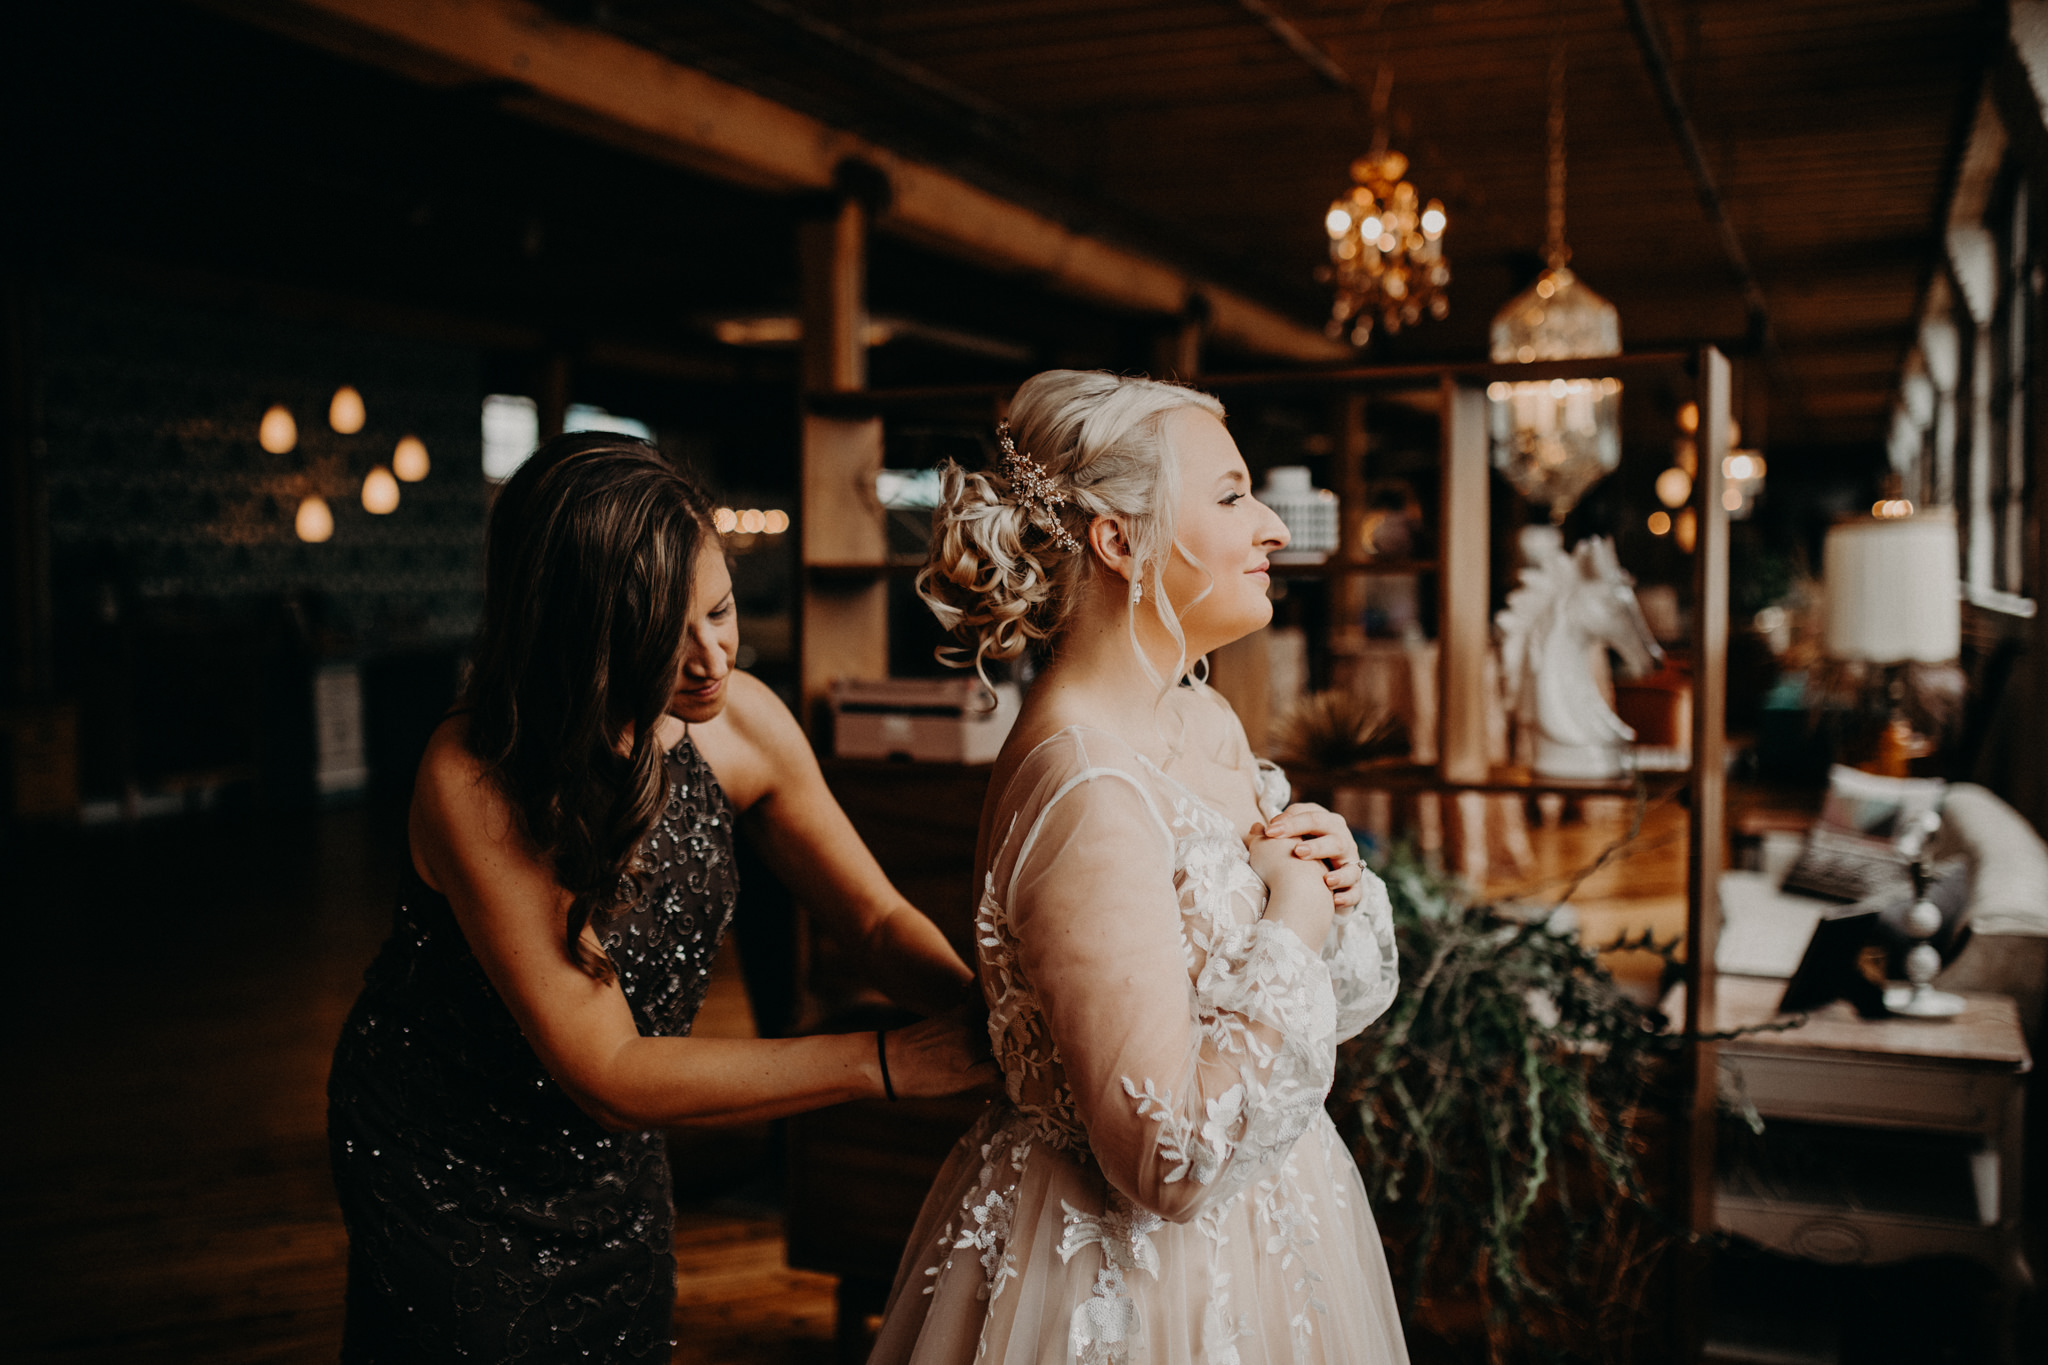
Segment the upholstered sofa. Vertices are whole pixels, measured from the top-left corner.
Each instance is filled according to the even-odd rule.
[[[1931,851],[1937,858],[1961,856],[1972,865],[1968,921],[1973,934],[1935,983],[1943,989],[2002,993],[2015,999],[2030,1049],[2039,1058],[2044,997],[2048,997],[2048,845],[2021,814],[1983,787],[1960,782],[1947,788],[1942,809],[1944,824]]]

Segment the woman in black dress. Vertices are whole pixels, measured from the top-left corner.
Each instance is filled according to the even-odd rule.
[[[422,761],[409,818],[410,860],[393,927],[343,1031],[330,1076],[330,1151],[351,1243],[345,1361],[667,1360],[674,1289],[669,1172],[660,1128],[755,1121],[867,1096],[954,1094],[992,1081],[985,1037],[959,1004],[973,977],[934,926],[891,887],[832,798],[794,718],[766,686],[731,667],[738,637],[728,572],[703,494],[649,445],[581,433],[551,440],[501,489],[489,526],[484,624],[462,710],[438,728]],[[899,1003],[937,1017],[888,1033],[742,1041],[687,1038],[737,895],[731,836],[740,819],[828,930],[859,950],[874,984]]]

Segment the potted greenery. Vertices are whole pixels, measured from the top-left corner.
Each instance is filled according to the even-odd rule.
[[[1655,1269],[1678,1230],[1656,1211],[1642,1157],[1665,1111],[1655,1088],[1679,1042],[1660,1015],[1631,1001],[1574,935],[1475,901],[1454,881],[1401,852],[1379,868],[1392,900],[1404,986],[1385,1019],[1343,1049],[1330,1104],[1352,1145],[1380,1221],[1420,1357],[1436,1347],[1488,1359],[1627,1359],[1645,1335]],[[1672,954],[1646,938],[1627,946]]]

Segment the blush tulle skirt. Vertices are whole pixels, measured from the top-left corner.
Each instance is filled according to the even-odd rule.
[[[896,1278],[870,1365],[1296,1365],[1401,1365],[1408,1360],[1387,1264],[1356,1166],[1327,1117],[1320,1115],[1289,1152],[1229,1199],[1202,1209],[1190,1222],[1166,1223],[1114,1195],[1096,1169],[1034,1136],[1033,1122],[999,1100],[952,1151],[923,1207]]]

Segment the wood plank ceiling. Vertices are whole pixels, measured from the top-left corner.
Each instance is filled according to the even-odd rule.
[[[1550,51],[1561,40],[1568,54],[1569,239],[1577,272],[1618,306],[1631,350],[1711,339],[1766,361],[1772,444],[1879,443],[1929,273],[1966,120],[1976,101],[1993,21],[1981,0],[981,0],[619,0],[553,7],[924,157],[1095,229],[1203,268],[1313,322],[1328,306],[1312,275],[1325,253],[1320,215],[1375,132],[1370,92],[1390,80],[1385,131],[1413,161],[1412,180],[1449,209],[1452,317],[1373,344],[1370,355],[1391,360],[1481,355],[1491,314],[1538,268],[1545,223],[1545,115]],[[1631,2],[1646,12],[1762,295],[1767,333],[1706,210],[1629,19]]]

